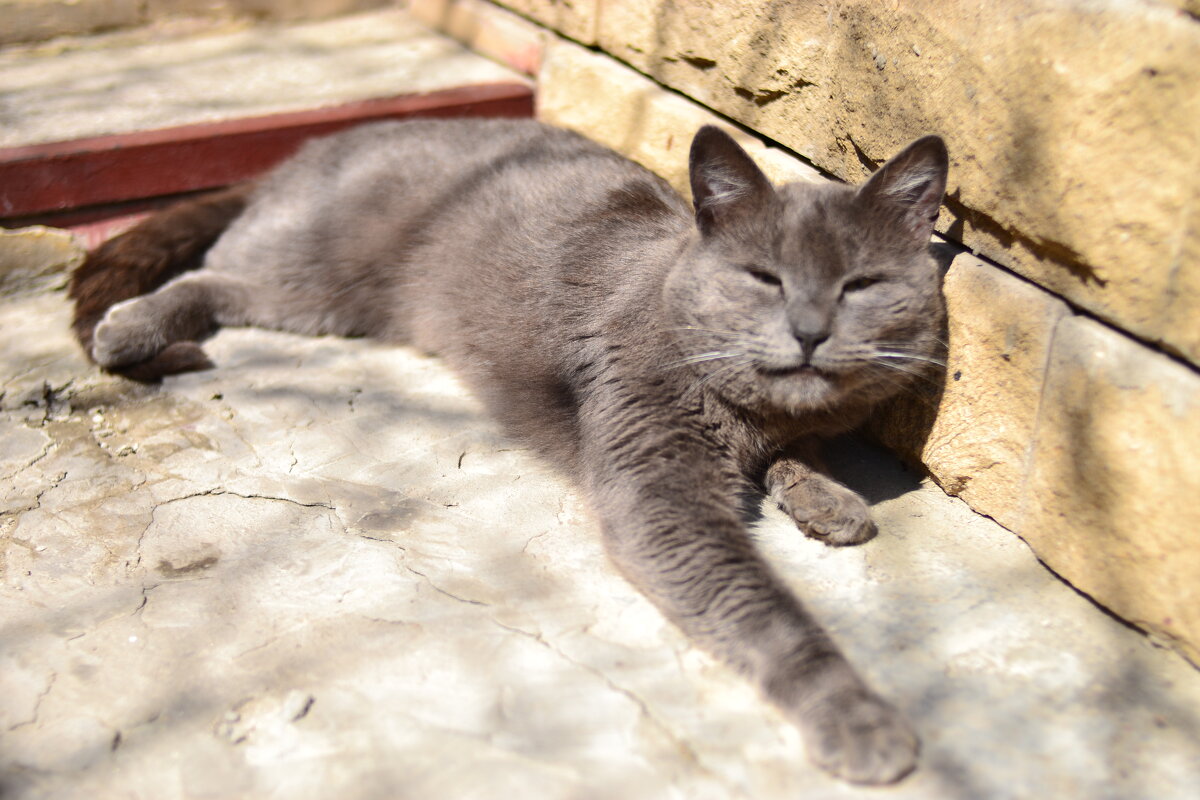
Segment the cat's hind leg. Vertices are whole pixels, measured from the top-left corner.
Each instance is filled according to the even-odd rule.
[[[809,537],[818,539],[834,546],[844,546],[860,544],[875,537],[877,530],[865,501],[857,493],[810,465],[816,460],[815,451],[806,450],[804,455],[786,454],[778,458],[768,469],[766,476],[766,487],[773,500],[795,520],[798,527]]]
[[[250,318],[255,299],[255,288],[231,275],[202,270],[185,274],[171,281],[152,293],[120,302],[110,307],[95,329],[91,353],[97,364],[108,369],[119,369],[152,359],[169,347],[181,343],[194,343],[208,337],[223,325],[244,325],[254,321]]]

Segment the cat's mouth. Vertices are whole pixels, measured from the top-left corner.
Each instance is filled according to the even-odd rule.
[[[816,377],[828,377],[827,373],[809,362],[787,365],[768,365],[762,364],[758,365],[758,370],[768,376],[777,377],[809,376]]]

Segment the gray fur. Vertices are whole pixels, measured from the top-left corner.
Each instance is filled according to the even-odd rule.
[[[94,357],[110,368],[146,359],[172,341],[200,338],[219,325],[255,325],[305,333],[372,336],[441,353],[514,435],[530,442],[582,485],[600,522],[608,551],[621,571],[695,641],[746,675],[800,727],[812,760],[849,781],[886,784],[907,774],[915,764],[918,740],[902,717],[862,682],[823,631],[757,553],[747,532],[744,497],[764,488],[810,534],[835,545],[858,544],[876,533],[863,500],[816,469],[810,440],[851,428],[879,402],[936,371],[943,314],[938,272],[926,249],[944,188],[948,158],[936,136],[917,140],[861,187],[795,184],[774,189],[729,136],[704,127],[693,142],[691,167],[695,212],[658,177],[582,137],[527,121],[423,121],[372,125],[313,143],[263,181],[245,211],[210,250],[204,266],[143,297],[113,307],[95,331]]]

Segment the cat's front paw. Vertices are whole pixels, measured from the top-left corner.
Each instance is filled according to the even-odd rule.
[[[147,298],[139,297],[117,303],[109,309],[96,327],[93,334],[92,357],[98,365],[108,368],[118,367],[141,362],[155,355],[164,345],[155,314],[150,310]]]
[[[788,486],[777,493],[776,499],[782,509],[788,513],[806,535],[834,546],[856,545],[872,539],[878,533],[865,501],[853,491],[830,479],[814,474]]]
[[[868,691],[862,690],[849,697],[844,695],[832,698],[807,711],[799,725],[810,760],[833,775],[852,783],[874,785],[890,784],[900,780],[915,769],[919,750],[919,740],[907,720],[894,708]]]

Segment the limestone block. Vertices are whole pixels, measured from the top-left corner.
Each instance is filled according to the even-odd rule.
[[[0,228],[0,294],[9,293],[33,286],[40,286],[48,278],[55,280],[54,276],[63,276],[81,262],[84,256],[84,250],[77,240],[67,231],[41,226],[9,230]]]
[[[133,26],[141,21],[141,3],[136,0],[113,0],[101,3],[91,2],[81,3],[76,0],[0,0],[0,45],[44,40],[58,36],[83,34],[107,28]]]
[[[701,106],[667,90],[605,55],[593,53],[573,43],[557,40],[548,46],[538,78],[538,118],[579,132],[614,149],[663,176],[686,197],[690,196],[687,161],[691,138],[700,126],[711,123],[725,129],[747,149],[773,181],[822,180],[813,168],[735,127]]]
[[[531,76],[538,72],[546,42],[550,35],[545,29],[485,0],[410,0],[407,11],[414,17],[429,26],[458,40],[474,51]]]
[[[600,4],[602,0],[498,0],[499,4],[509,8],[583,44],[591,45],[596,43]]]
[[[981,4],[965,0],[882,3],[854,0],[840,4],[605,0],[598,35],[601,48],[647,74],[795,151],[838,177],[856,181],[916,135],[934,131],[946,137],[952,158],[950,200],[941,224],[958,240],[1128,330],[1200,361],[1200,221],[1200,23],[1166,4],[1044,0]]]
[[[1055,571],[1124,618],[1167,639],[1196,663],[1200,663],[1200,508],[1196,501],[1200,458],[1200,377],[1192,370],[1084,317],[1069,317],[1059,324],[1052,349],[1020,532]]]
[[[973,508],[1018,531],[1021,503],[1054,328],[1069,309],[1064,303],[1028,282],[960,251],[953,259],[943,284],[949,315],[949,354],[944,387],[918,386],[916,398],[899,400],[875,425],[877,434],[887,445],[924,464],[945,492],[964,498]]]
[[[102,0],[0,0],[0,45],[22,42],[36,42],[60,36],[71,36],[143,25],[172,17],[223,19],[235,17],[282,20],[314,19],[378,8],[390,4],[387,0]]]
[[[148,0],[143,3],[147,15],[152,19],[174,16],[226,17],[233,16],[250,16],[264,19],[283,20],[316,19],[378,8],[387,4],[387,0]]]

